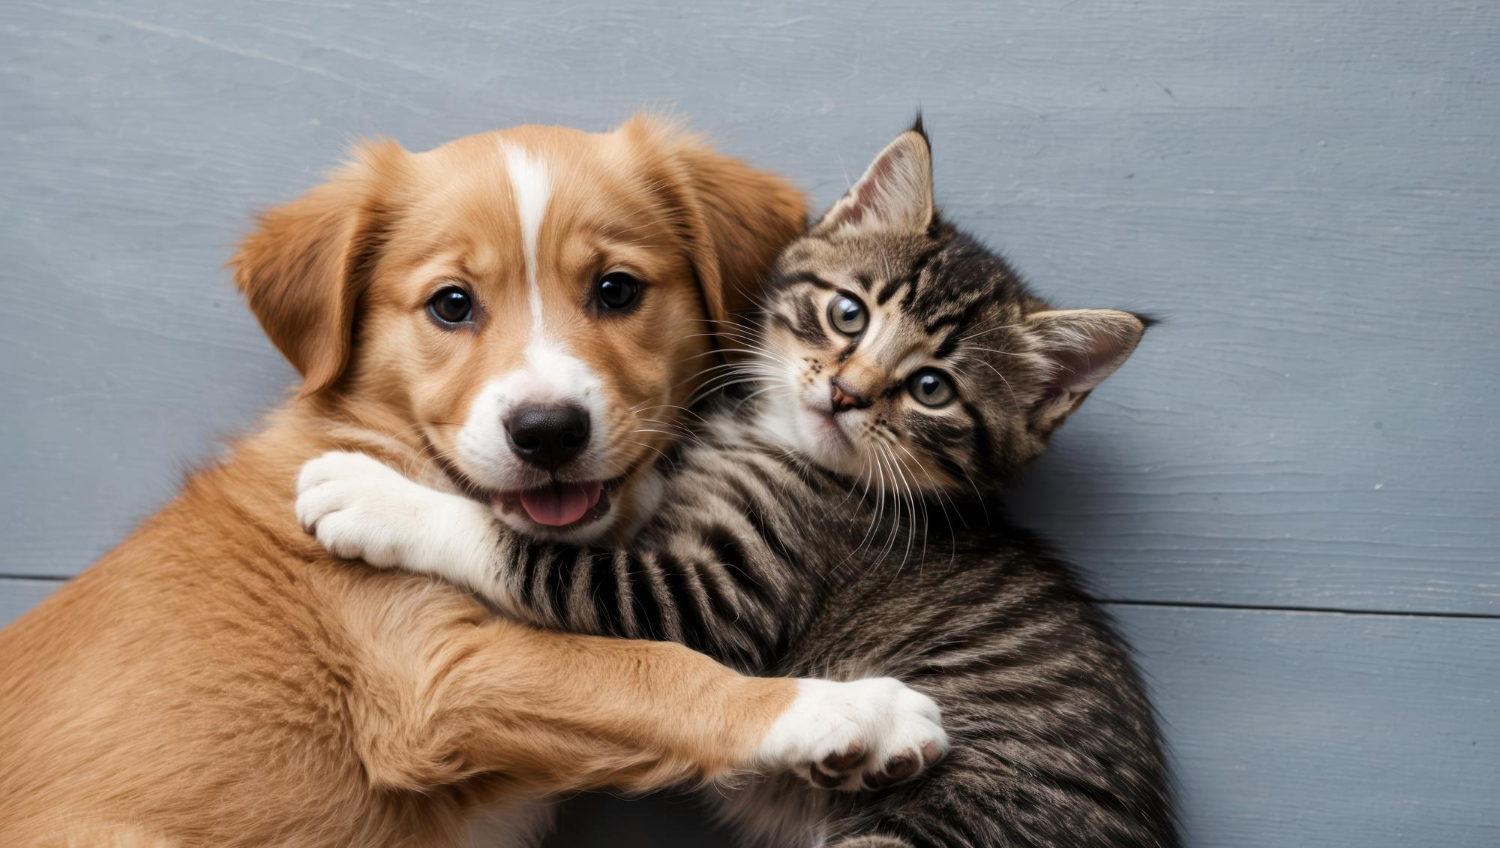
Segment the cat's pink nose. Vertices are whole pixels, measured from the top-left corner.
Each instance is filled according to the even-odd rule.
[[[853,393],[837,378],[832,378],[830,382],[831,403],[832,411],[835,414],[852,409],[866,408],[873,403],[870,399]]]

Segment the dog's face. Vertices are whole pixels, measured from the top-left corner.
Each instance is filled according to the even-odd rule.
[[[300,200],[267,214],[235,260],[236,278],[268,333],[305,375],[305,394],[379,411],[436,458],[450,476],[520,532],[576,542],[592,540],[643,510],[653,464],[668,449],[681,408],[715,359],[711,329],[754,296],[769,262],[803,225],[802,199],[792,188],[652,121],[636,119],[609,135],[535,126],[471,136],[426,153],[409,154],[392,145],[366,147],[359,162]]]

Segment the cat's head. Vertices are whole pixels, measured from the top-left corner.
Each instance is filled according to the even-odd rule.
[[[1043,452],[1051,434],[1133,351],[1147,325],[1138,315],[1111,309],[1057,310],[1029,292],[1004,260],[943,220],[933,204],[930,145],[919,121],[880,153],[862,177],[802,238],[784,251],[773,274],[754,368],[768,399],[761,406],[779,437],[820,466],[903,490],[979,493],[992,490]]]

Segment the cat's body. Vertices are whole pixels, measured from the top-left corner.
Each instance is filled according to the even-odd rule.
[[[954,744],[950,757],[917,782],[851,795],[820,794],[791,780],[766,781],[715,794],[753,840],[775,845],[904,846],[1175,846],[1164,755],[1152,712],[1126,651],[1064,564],[1003,518],[993,497],[1002,482],[1042,451],[1051,432],[1129,355],[1145,326],[1135,316],[1109,310],[1055,311],[1029,293],[1002,260],[935,216],[926,138],[913,131],[886,148],[861,181],[779,262],[762,323],[743,338],[756,363],[737,372],[751,390],[721,399],[662,470],[663,497],[649,522],[625,546],[582,549],[531,541],[505,531],[479,502],[419,487],[367,457],[331,454],[304,470],[298,516],[334,553],[436,574],[474,589],[513,615],[564,629],[680,641],[742,668],[845,678],[875,674],[897,677],[937,699]]]
[[[875,671],[901,679],[939,702],[952,745],[949,756],[920,780],[871,795],[819,795],[789,780],[766,781],[722,796],[721,810],[766,845],[810,844],[805,834],[816,833],[841,846],[838,838],[876,835],[901,839],[892,846],[1162,846],[1175,844],[1161,745],[1152,712],[1133,666],[1105,614],[1082,593],[1067,564],[1055,558],[1029,534],[992,513],[989,526],[959,532],[952,547],[943,527],[934,528],[925,562],[910,561],[896,570],[902,554],[888,555],[864,576],[833,593],[784,659],[771,667],[783,672],[817,670],[839,679]]]

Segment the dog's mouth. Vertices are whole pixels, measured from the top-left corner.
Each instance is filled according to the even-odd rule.
[[[519,532],[535,531],[543,539],[593,525],[610,516],[612,505],[611,494],[639,471],[645,460],[639,459],[618,476],[605,480],[566,481],[554,479],[540,486],[528,489],[500,490],[478,485],[457,466],[440,457],[438,461],[445,472],[469,497],[487,504],[495,516],[510,523]]]
[[[580,527],[604,518],[610,511],[610,492],[618,483],[621,478],[608,481],[554,481],[534,489],[493,493],[490,498],[491,507],[502,515],[522,516],[539,526],[558,529]]]

